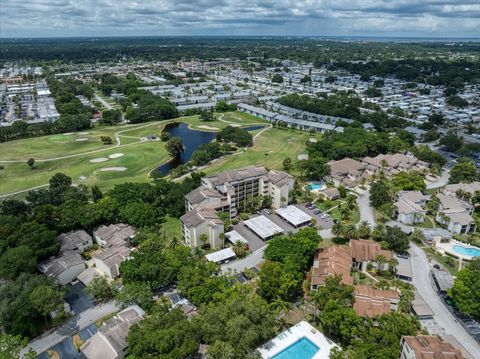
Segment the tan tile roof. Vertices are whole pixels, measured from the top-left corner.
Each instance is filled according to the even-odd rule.
[[[203,187],[205,186],[200,186],[187,194],[185,197],[189,203],[194,204],[199,204],[207,198],[209,197],[220,198],[222,197],[221,194],[209,188]]]
[[[330,167],[330,171],[332,175],[337,174],[351,174],[356,175],[366,166],[360,162],[347,157],[337,161],[330,161],[327,163]]]
[[[416,359],[463,359],[463,355],[461,353],[459,349],[455,348],[452,344],[444,342],[437,336],[405,336],[403,338],[408,345],[415,353]]]
[[[368,317],[372,317],[384,314],[390,313],[391,309],[391,303],[399,301],[400,297],[397,292],[390,290],[381,290],[365,285],[357,285],[354,292],[355,298],[354,309],[359,316]]]
[[[204,179],[209,182],[214,186],[221,185],[227,182],[232,182],[241,181],[253,177],[257,177],[266,176],[268,171],[263,167],[255,167],[252,166],[237,170],[232,170],[224,172],[219,173],[215,175],[206,177]]]
[[[184,214],[180,219],[182,223],[186,225],[189,228],[197,226],[203,222],[209,220],[216,224],[223,224],[223,222],[218,216],[214,209],[202,208],[196,208]]]
[[[323,285],[329,276],[337,274],[342,275],[342,282],[345,284],[353,285],[353,279],[350,274],[350,271],[352,260],[349,247],[341,246],[331,246],[324,250],[320,250],[316,253],[311,273],[311,281],[312,285]]]
[[[380,244],[371,240],[351,240],[350,244],[352,256],[357,262],[361,262],[375,260],[379,255],[383,255],[387,260],[392,260],[393,256],[392,252],[387,250],[382,250]]]

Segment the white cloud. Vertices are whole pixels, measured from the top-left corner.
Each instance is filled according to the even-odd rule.
[[[298,35],[361,35],[478,36],[480,32],[480,5],[477,0],[196,0],[147,0],[141,1],[109,0],[1,0],[0,5],[0,36],[67,36],[120,35],[251,35],[259,34]]]

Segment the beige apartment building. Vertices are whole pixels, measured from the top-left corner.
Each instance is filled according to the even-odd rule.
[[[246,209],[250,201],[257,198],[270,198],[274,209],[280,208],[288,204],[290,200],[290,193],[293,189],[295,180],[292,176],[284,172],[272,170],[268,171],[263,167],[247,167],[242,169],[223,172],[215,175],[202,178],[200,187],[192,191],[185,196],[187,214],[181,217],[183,239],[187,245],[194,247],[201,245],[205,242],[205,234],[212,249],[221,246],[220,234],[224,231],[222,222],[218,216],[218,212],[227,213],[232,219]]]

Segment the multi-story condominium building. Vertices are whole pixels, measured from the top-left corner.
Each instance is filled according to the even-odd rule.
[[[216,212],[227,213],[231,219],[249,207],[252,201],[267,198],[271,199],[272,207],[276,209],[288,204],[290,199],[289,194],[293,190],[294,182],[293,176],[281,171],[268,171],[263,167],[249,167],[241,169],[223,172],[215,175],[202,178],[200,187],[192,191],[185,196],[187,213],[181,217],[183,237],[185,243],[191,246],[197,246],[206,240],[200,241],[200,236],[206,235],[212,248],[218,247],[221,243],[217,238],[223,231],[223,224],[220,232],[219,218]]]

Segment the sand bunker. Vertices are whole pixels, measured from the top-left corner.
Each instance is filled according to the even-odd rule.
[[[207,130],[211,130],[215,131],[219,130],[219,128],[205,125],[201,125],[197,127],[203,129]]]
[[[83,138],[78,138],[74,141],[79,142],[87,141],[90,139],[86,138],[82,137]]]
[[[89,162],[94,163],[98,163],[105,162],[109,160],[109,158],[106,158],[103,157],[99,158],[95,158],[90,160]]]
[[[73,132],[69,132],[67,133],[63,133],[64,136],[69,136],[75,134]]]
[[[110,159],[114,159],[119,158],[125,155],[122,153],[115,153],[113,154],[112,154],[108,156]]]
[[[104,167],[106,168],[101,168],[101,171],[126,171],[127,169],[127,167]]]
[[[240,127],[243,125],[239,124],[229,124],[229,126],[234,127]]]
[[[80,176],[79,179],[80,180],[85,181],[83,180],[87,180],[87,177],[85,176]]]
[[[312,143],[316,143],[317,141],[317,139],[313,138],[309,138],[308,141]]]
[[[87,135],[90,133],[88,132],[79,132],[78,134],[82,136]]]

